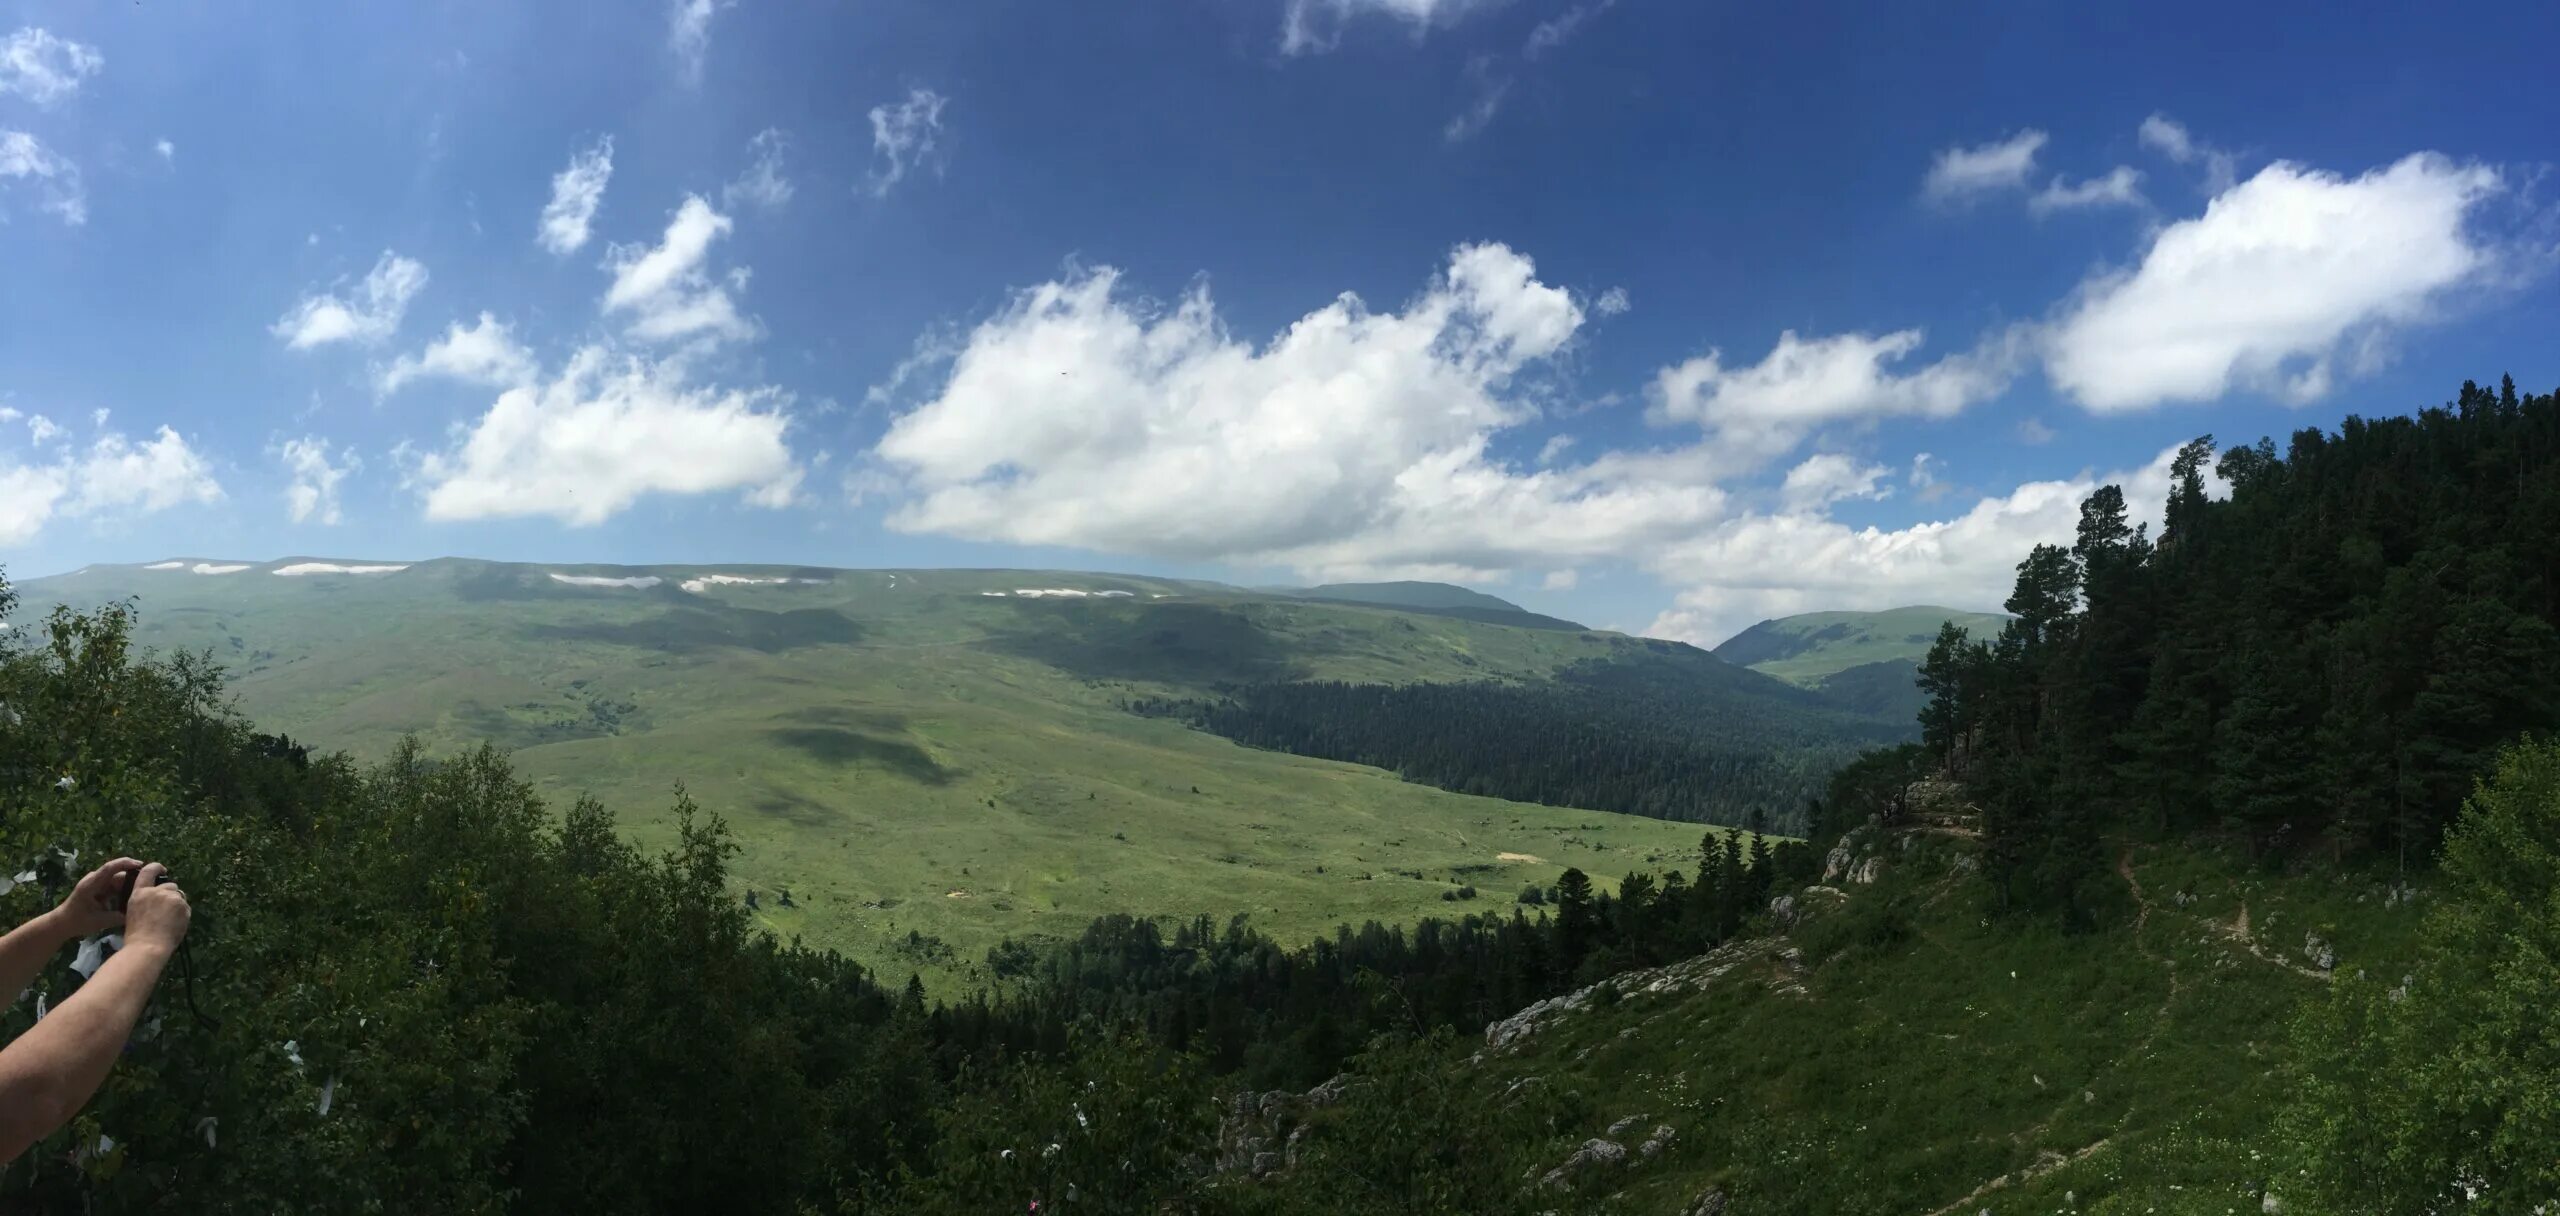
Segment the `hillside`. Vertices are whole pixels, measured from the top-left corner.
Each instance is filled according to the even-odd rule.
[[[1223,682],[1318,679],[1373,683],[1539,680],[1574,662],[1634,652],[1639,643],[1612,635],[1514,628],[1400,610],[1259,596],[1206,583],[1055,571],[854,571],[813,567],[521,565],[447,559],[409,563],[305,558],[259,563],[190,558],[153,566],[102,566],[22,584],[21,623],[60,601],[82,606],[133,596],[143,645],[212,652],[240,708],[268,730],[377,759],[409,732],[442,756],[491,739],[558,805],[587,792],[620,809],[642,842],[667,840],[666,796],[678,784],[731,822],[744,850],[734,869],[765,926],[890,966],[958,980],[996,939],[1073,933],[1102,912],[1251,914],[1258,926],[1295,938],[1368,917],[1402,920],[1440,909],[1462,873],[1494,886],[1550,881],[1568,864],[1616,874],[1697,840],[1695,826],[1453,795],[1364,768],[1248,748],[1122,708],[1135,695],[1195,695]]]
[[[2123,845],[2114,851],[2114,912],[2103,929],[2074,935],[1996,915],[1966,838],[1919,825],[1897,833],[1863,831],[1846,841],[1823,880],[1787,894],[1755,932],[1693,959],[1630,972],[1519,1011],[1453,1043],[1370,1059],[1314,1098],[1256,1102],[1279,1118],[1228,1119],[1226,1137],[1288,1140],[1292,1161],[1249,1188],[1287,1199],[1277,1210],[1357,1210],[1339,1179],[1377,1158],[1367,1145],[1394,1127],[1430,1127],[1481,1150],[1463,1176],[1494,1180],[1477,1211],[1972,1216],[1973,1212],[2258,1213],[2278,1156],[2269,1128],[2300,1085],[2285,1030],[2297,1011],[2349,971],[2399,975],[2431,898],[2382,874],[2270,874],[2223,850]]]
[[[1834,703],[1851,711],[1907,722],[1916,716],[1924,699],[1913,682],[1919,665],[1942,624],[1952,621],[1979,639],[1994,638],[2007,619],[2004,615],[1925,606],[1914,606],[1873,612],[1816,612],[1762,621],[1718,645],[1713,652],[1719,658],[1824,694]]]
[[[1497,597],[1446,583],[1418,581],[1326,584],[1303,588],[1273,588],[1272,593],[1314,600],[1347,603],[1356,603],[1521,627],[1581,631],[1588,627],[1572,621],[1536,613]]]
[[[1928,606],[1913,606],[1872,612],[1815,612],[1761,621],[1713,648],[1716,657],[1806,687],[1821,687],[1829,677],[1863,665],[1887,662],[1919,663],[1944,622],[1952,621],[1982,640],[1995,635],[2007,618],[2003,615]]]

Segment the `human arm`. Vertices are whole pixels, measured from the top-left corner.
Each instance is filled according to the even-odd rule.
[[[87,935],[108,930],[123,922],[123,911],[113,908],[113,899],[127,872],[140,869],[143,863],[131,858],[116,858],[83,877],[62,904],[34,918],[0,938],[0,995],[19,996],[47,963],[65,945]]]
[[[166,964],[186,932],[190,908],[177,887],[157,883],[165,869],[155,862],[143,868],[124,914],[125,945],[101,965],[82,986],[43,1019],[0,1052],[0,1162],[11,1161],[70,1120],[89,1101],[117,1059]]]

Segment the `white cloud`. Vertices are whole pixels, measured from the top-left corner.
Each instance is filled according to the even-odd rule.
[[[2018,423],[2017,432],[2021,441],[2030,445],[2042,445],[2049,442],[2057,436],[2056,431],[2036,418],[2030,417]]]
[[[783,175],[782,164],[788,140],[784,132],[769,127],[752,138],[748,146],[753,164],[723,189],[723,204],[733,208],[742,201],[767,209],[778,208],[789,202],[794,193],[794,185]]]
[[[31,183],[39,196],[39,208],[57,216],[65,224],[77,226],[86,222],[85,195],[78,166],[49,149],[29,132],[0,130],[0,180],[13,180]]]
[[[1474,100],[1443,127],[1444,141],[1452,143],[1463,142],[1484,129],[1495,116],[1512,82],[1508,76],[1495,74],[1488,57],[1480,56],[1469,61],[1466,73],[1475,92]]]
[[[1395,573],[1485,579],[1527,561],[1611,554],[1692,528],[1719,512],[1723,497],[1710,485],[1642,479],[1639,459],[1520,473],[1487,457],[1491,437],[1537,416],[1513,391],[1515,377],[1567,349],[1584,315],[1568,292],[1536,281],[1530,260],[1498,244],[1456,249],[1445,272],[1398,312],[1374,312],[1347,293],[1259,346],[1228,334],[1203,286],[1167,309],[1125,299],[1108,267],[1031,288],[969,334],[936,397],[895,419],[873,455],[904,479],[912,496],[888,517],[897,530],[1185,559],[1227,559],[1331,576]]]
[[[1543,467],[1555,463],[1576,441],[1575,436],[1568,434],[1555,434],[1544,441],[1536,458],[1535,464]]]
[[[22,27],[0,42],[0,94],[15,94],[43,107],[76,96],[84,80],[102,70],[104,60],[93,47],[57,37],[41,27]]]
[[[1541,581],[1542,589],[1550,591],[1564,591],[1574,589],[1578,584],[1578,570],[1568,568],[1548,572]]]
[[[568,166],[553,176],[551,197],[540,215],[538,241],[552,253],[563,256],[582,247],[590,239],[592,222],[611,178],[614,143],[609,134],[586,149],[574,153]]]
[[[361,466],[353,451],[345,452],[343,461],[332,463],[329,440],[316,436],[307,436],[285,442],[277,454],[292,476],[286,494],[291,521],[300,523],[316,519],[322,525],[337,525],[341,516],[338,488],[342,481]]]
[[[1571,38],[1583,23],[1614,6],[1617,0],[1589,0],[1539,24],[1533,29],[1523,48],[1523,57],[1534,60],[1555,49]]]
[[[2139,142],[2179,165],[2202,163],[2206,170],[2205,188],[2209,194],[2219,194],[2230,188],[2235,179],[2235,158],[2230,154],[2194,139],[2184,126],[2164,114],[2156,113],[2146,118],[2139,130]]]
[[[886,168],[873,171],[872,188],[875,195],[883,196],[913,168],[929,162],[936,156],[941,129],[941,114],[948,100],[931,89],[914,88],[902,103],[877,105],[869,111],[876,158],[886,162]]]
[[[2109,206],[2142,207],[2148,204],[2140,189],[2141,173],[2127,166],[2118,166],[2105,175],[2073,184],[2057,177],[2030,199],[2028,205],[2031,213],[2040,215],[2059,210],[2083,209]]]
[[[1934,466],[1943,466],[1944,461],[1928,452],[1915,453],[1908,475],[1908,482],[1913,488],[1926,491],[1939,485],[1939,480]]]
[[[715,390],[687,384],[681,361],[654,363],[589,346],[575,353],[557,378],[541,384],[509,388],[479,420],[457,427],[451,448],[417,457],[414,482],[424,487],[426,516],[433,521],[542,516],[577,527],[599,524],[647,495],[738,491],[748,504],[777,508],[793,501],[801,473],[784,438],[790,422],[775,390]]]
[[[58,447],[42,459],[28,462],[0,454],[0,544],[23,544],[35,538],[53,519],[96,519],[140,516],[184,505],[218,502],[223,492],[208,463],[175,432],[163,426],[151,439],[137,443],[118,431],[101,433],[85,448]],[[61,433],[47,422],[36,440],[40,443]]]
[[[534,382],[540,372],[533,354],[514,339],[508,325],[484,310],[469,328],[458,321],[449,326],[444,336],[416,355],[403,355],[379,373],[378,390],[386,395],[421,377],[437,376],[502,388]]]
[[[735,2],[717,3],[713,0],[672,0],[669,10],[668,46],[677,59],[679,80],[689,88],[699,84],[708,47],[710,22],[718,9],[728,7]]]
[[[1892,473],[1882,464],[1861,464],[1849,456],[1835,453],[1822,453],[1809,457],[1789,471],[1781,486],[1781,498],[1788,512],[1815,512],[1845,499],[1878,499],[1890,495],[1890,489],[1879,484]],[[1922,472],[1921,465],[1914,464],[1915,484]]]
[[[1342,28],[1357,14],[1372,13],[1399,19],[1412,26],[1416,38],[1435,26],[1451,24],[1470,13],[1491,7],[1500,0],[1288,0],[1283,26],[1282,47],[1284,55],[1332,50],[1338,43]]]
[[[1593,308],[1595,313],[1602,317],[1611,317],[1623,314],[1629,311],[1631,307],[1629,295],[1624,287],[1611,287],[1605,291],[1595,300]]]
[[[2025,129],[2008,138],[1969,148],[1949,148],[1940,152],[1923,182],[1923,196],[1939,204],[1961,202],[1983,194],[2023,188],[2034,169],[2035,157],[2049,139],[2046,133],[2037,129]]]
[[[2279,161],[2210,202],[2204,215],[2170,225],[2159,233],[2137,267],[2088,281],[2051,333],[2046,365],[2055,384],[2094,412],[2135,410],[2170,401],[2212,400],[2238,388],[2260,388],[2298,402],[2322,395],[2333,383],[2343,358],[2350,373],[2378,357],[2378,341],[2392,330],[2429,319],[2443,293],[2470,280],[2489,263],[2489,250],[2466,227],[2472,208],[2502,188],[2495,170],[2422,153],[2353,179]]]
[[[166,138],[159,138],[154,145],[154,152],[166,163],[173,164],[176,148],[173,142]]]
[[[743,272],[732,272],[726,284],[712,281],[704,268],[711,244],[731,231],[734,222],[699,196],[688,195],[671,220],[657,246],[614,246],[606,263],[615,276],[601,303],[605,313],[631,313],[627,333],[638,339],[660,342],[692,337],[741,340],[755,336],[756,326],[738,313],[728,287],[744,283]]]
[[[386,250],[355,292],[346,298],[326,292],[307,296],[269,328],[293,349],[305,349],[342,340],[368,344],[380,342],[396,333],[410,301],[428,280],[428,273],[421,263]]]
[[[1862,610],[1917,604],[1995,611],[2012,588],[2016,564],[2038,543],[2071,543],[2082,500],[2102,484],[2117,484],[2126,494],[2129,518],[2157,525],[2166,498],[2174,446],[2139,468],[2100,477],[2086,476],[2022,484],[2007,495],[1983,498],[1962,515],[1896,529],[1852,528],[1814,514],[1795,512],[1735,518],[1667,549],[1653,567],[1667,580],[1683,588],[1672,606],[1642,632],[1710,646],[1763,618],[1819,609]],[[2226,492],[2215,480],[2208,491]]]
[[[1921,347],[1923,332],[1914,328],[1881,335],[1845,334],[1808,339],[1786,330],[1759,364],[1728,369],[1716,350],[1659,371],[1651,390],[1655,419],[1694,422],[1708,430],[1732,468],[1746,468],[1787,453],[1822,423],[1903,415],[1944,418],[2004,391],[2012,379],[2022,337],[2016,330],[1996,334],[1973,350],[1948,356],[1902,375],[1890,369]]]

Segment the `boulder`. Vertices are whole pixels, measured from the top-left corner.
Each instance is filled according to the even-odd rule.
[[[1725,1216],[1727,1208],[1727,1197],[1721,1187],[1711,1187],[1697,1196],[1682,1212],[1680,1216]]]
[[[1645,1114],[1640,1113],[1623,1117],[1611,1124],[1606,1130],[1605,1135],[1614,1139],[1647,1117]]]
[[[1883,860],[1882,856],[1870,856],[1857,864],[1848,874],[1848,882],[1859,885],[1869,885],[1875,882],[1881,875]]]
[[[1280,1153],[1264,1151],[1255,1154],[1252,1165],[1252,1175],[1257,1178],[1269,1176],[1282,1168],[1283,1158]]]
[[[1784,895],[1772,899],[1768,909],[1773,919],[1783,926],[1791,925],[1796,921],[1798,913],[1796,896]]]
[[[1637,1149],[1638,1155],[1644,1159],[1651,1159],[1668,1147],[1676,1137],[1676,1129],[1668,1124],[1657,1124]]]

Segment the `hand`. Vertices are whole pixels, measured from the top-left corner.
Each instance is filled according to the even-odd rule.
[[[103,865],[79,879],[73,890],[55,911],[56,921],[67,936],[81,938],[108,931],[125,922],[127,913],[114,907],[127,874],[144,868],[144,864],[136,859],[120,857]]]
[[[125,949],[156,946],[173,951],[186,935],[191,917],[191,909],[186,896],[177,886],[161,881],[168,871],[161,863],[154,862],[142,867],[123,916]]]

